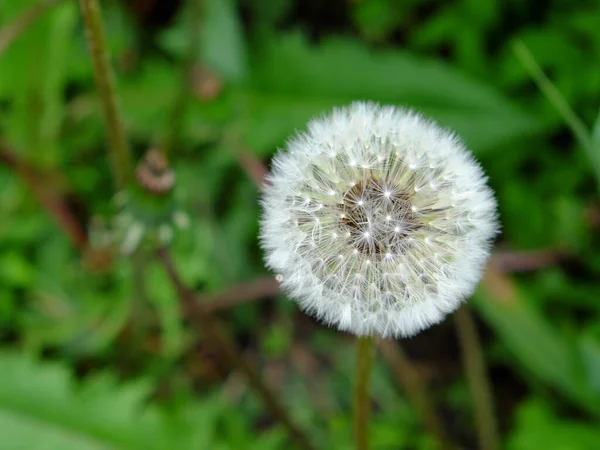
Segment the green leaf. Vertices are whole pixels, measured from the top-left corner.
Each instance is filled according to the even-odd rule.
[[[403,21],[407,19],[407,11],[410,7],[406,2],[399,3],[394,0],[373,0],[364,2],[356,2],[351,7],[351,13],[353,20],[364,36],[371,40],[382,40],[388,37]]]
[[[511,433],[507,448],[511,450],[535,450],[542,449],[565,450],[585,450],[597,448],[600,438],[600,429],[595,425],[566,419],[555,416],[549,406],[537,400],[529,400],[520,407],[516,417],[516,429]]]
[[[556,110],[570,129],[573,134],[586,154],[588,158],[597,181],[600,186],[600,153],[594,144],[594,139],[591,135],[586,125],[573,110],[565,98],[558,89],[545,74],[528,48],[522,41],[515,41],[512,47],[514,52],[536,83],[541,91]]]
[[[591,150],[594,154],[593,158],[596,160],[600,160],[600,110],[599,110],[593,126],[592,133],[592,148]]]
[[[581,367],[580,357],[576,346],[565,338],[559,331],[553,328],[539,312],[530,306],[526,296],[521,292],[517,298],[501,301],[479,290],[473,298],[476,308],[503,343],[525,368],[529,370],[532,374],[560,391],[574,402],[591,413],[600,416],[600,395],[594,391],[586,379],[587,375]]]
[[[285,19],[290,13],[290,11],[294,6],[293,0],[242,0],[242,6],[248,9],[252,15],[252,21],[258,22],[256,28],[261,29],[261,27],[273,27],[279,22]]]
[[[0,349],[0,448],[10,450],[72,450],[115,450],[214,449],[233,450],[262,448],[266,450],[283,448],[285,439],[282,428],[276,427],[260,437],[255,434],[243,412],[233,408],[219,395],[212,395],[197,401],[186,396],[176,407],[162,408],[148,402],[151,386],[143,381],[122,385],[117,384],[115,378],[108,374],[98,374],[80,383],[73,379],[62,364],[36,361],[24,354]]]
[[[10,251],[0,256],[0,284],[4,286],[19,287],[24,287],[29,286],[33,279],[35,270],[33,265],[28,261],[26,259],[24,255],[15,251]]]
[[[33,161],[49,164],[57,163],[58,153],[56,142],[63,114],[64,92],[67,76],[66,70],[68,66],[71,51],[76,42],[71,36],[77,17],[76,5],[70,2],[63,2],[47,12],[30,26],[1,56],[0,63],[3,68],[0,72],[0,97],[11,101],[11,114],[7,115],[4,131],[7,139],[19,148],[26,149]],[[35,2],[12,2],[21,12]]]
[[[600,342],[592,336],[588,335],[584,335],[579,338],[577,349],[578,348],[584,373],[584,378],[586,386],[600,397]]]
[[[157,411],[145,407],[144,403],[148,393],[148,386],[141,383],[124,387],[117,386],[112,378],[105,376],[97,377],[80,387],[75,386],[67,370],[58,364],[40,363],[15,352],[0,351],[0,363],[2,370],[0,377],[0,432],[3,448],[14,449],[54,448],[63,450],[74,449],[144,449],[161,448],[160,443],[165,441],[166,431]]]
[[[203,17],[201,33],[201,50],[203,62],[215,70],[226,79],[236,81],[240,80],[245,74],[247,68],[246,53],[242,30],[237,14],[235,2],[231,0],[208,0],[203,3]]]
[[[542,126],[533,118],[515,106],[493,87],[469,78],[452,68],[440,62],[398,51],[373,51],[354,40],[330,39],[312,47],[302,35],[296,33],[270,39],[256,52],[251,64],[251,79],[246,91],[240,94],[240,100],[245,106],[242,122],[247,142],[253,149],[267,153],[280,144],[298,128],[302,128],[310,117],[327,112],[333,107],[345,105],[355,100],[369,100],[415,108],[456,131],[477,152],[501,147],[507,143],[539,132]]]
[[[202,23],[200,33],[199,59],[206,65],[215,71],[222,77],[229,81],[239,81],[245,76],[247,69],[247,57],[242,27],[238,16],[235,2],[231,0],[207,0],[202,2]],[[189,29],[190,13],[187,9],[183,9],[175,25],[160,34],[160,43],[171,52],[182,58],[186,58],[189,44]]]
[[[40,159],[47,164],[56,165],[60,155],[57,141],[63,116],[64,104],[64,94],[67,77],[68,62],[73,44],[73,33],[78,16],[78,12],[75,3],[66,2],[61,7],[57,8],[52,18],[46,50],[48,62],[47,68],[44,72],[44,78],[42,84],[42,93],[43,111],[40,122],[41,145],[45,152],[40,152]]]
[[[182,349],[183,341],[183,331],[180,312],[180,307],[177,295],[166,276],[163,268],[157,264],[147,264],[145,268],[147,272],[145,277],[146,288],[149,300],[153,305],[157,312],[161,328],[162,353],[169,358],[173,358],[177,357]]]
[[[28,308],[20,311],[19,322],[22,328],[23,340],[26,347],[32,349],[39,349],[45,346],[59,346],[70,353],[90,355],[104,350],[112,343],[130,316],[133,298],[131,270],[125,261],[115,261],[115,275],[103,278],[90,275],[78,262],[74,262],[66,244],[55,240],[48,240],[38,247],[38,263],[39,268],[30,297]],[[102,286],[107,283],[112,284],[111,295],[107,295]]]

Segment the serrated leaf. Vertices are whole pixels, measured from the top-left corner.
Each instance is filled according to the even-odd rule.
[[[148,386],[141,384],[119,387],[108,377],[99,377],[78,388],[65,368],[58,364],[37,362],[19,353],[0,351],[0,364],[2,370],[0,377],[0,432],[2,449],[24,449],[47,448],[46,442],[53,443],[55,448],[67,449],[146,449],[159,448],[166,438],[166,431],[157,412],[144,406],[148,391]]]
[[[1,349],[0,354],[0,450],[154,450],[176,449],[181,450],[221,448],[225,450],[282,448],[284,438],[281,427],[274,428],[267,435],[257,436],[243,413],[233,408],[219,395],[210,395],[200,400],[185,397],[177,407],[163,408],[148,402],[151,386],[143,380],[119,385],[114,376],[105,372],[81,381],[76,381],[61,363],[37,361],[22,353]]]
[[[59,346],[70,353],[88,354],[106,349],[111,344],[130,316],[133,296],[131,271],[125,261],[115,261],[115,275],[110,280],[113,285],[112,295],[108,297],[99,288],[103,281],[88,274],[84,268],[73,262],[65,244],[58,241],[49,241],[39,246],[38,266],[42,269],[37,273],[28,309],[20,312],[20,320],[25,346],[30,349],[38,349],[48,345]]]

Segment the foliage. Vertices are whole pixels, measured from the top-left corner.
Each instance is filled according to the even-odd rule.
[[[600,440],[600,435],[595,425],[561,419],[555,415],[550,406],[538,401],[530,401],[523,404],[517,414],[517,427],[506,448],[513,450],[546,448],[567,449],[585,449],[594,448]]]
[[[177,141],[169,158],[178,177],[173,201],[192,218],[189,229],[177,232],[171,247],[184,281],[203,294],[218,292],[265,274],[257,241],[258,191],[240,163],[244,154],[267,163],[277,148],[312,116],[357,99],[405,105],[425,112],[462,135],[484,167],[499,200],[503,233],[496,246],[501,251],[559,251],[559,258],[525,273],[505,274],[506,285],[485,283],[474,299],[496,396],[505,449],[598,448],[600,409],[600,269],[598,196],[590,163],[552,103],[541,93],[509,45],[519,38],[590,131],[598,150],[600,123],[598,1],[566,2],[376,0],[324,2],[313,0],[204,0],[200,44]],[[5,150],[40,172],[32,181],[61,195],[92,242],[105,242],[102,224],[110,224],[115,212],[113,185],[93,74],[77,2],[65,0],[28,27],[0,56],[0,343],[0,448],[212,448],[281,448],[289,443],[282,429],[272,423],[236,373],[221,367],[180,304],[163,270],[148,251],[138,253],[139,263],[113,254],[107,260],[77,250],[43,208],[21,173],[2,161]],[[289,301],[279,299],[236,306],[220,314],[239,345],[261,366],[296,419],[320,448],[351,448],[349,426],[350,353],[346,339],[304,318]],[[139,2],[102,2],[125,125],[137,159],[165,135],[181,89],[181,68],[189,56],[189,13],[182,1],[147,12]],[[432,387],[432,395],[453,440],[470,449],[475,443],[471,407],[450,322],[403,343]],[[383,363],[374,376],[373,448],[435,448]],[[0,3],[0,31],[36,1],[26,0]]]
[[[1,449],[32,449],[36,448],[59,449],[153,449],[176,448],[180,449],[213,448],[225,449],[252,448],[276,449],[281,445],[282,437],[281,430],[274,430],[258,438],[245,426],[243,416],[237,414],[219,399],[219,395],[208,396],[194,403],[182,402],[164,411],[147,401],[152,385],[142,379],[120,386],[115,378],[107,373],[97,374],[77,384],[61,364],[36,361],[22,354],[3,351],[0,355],[0,362],[3,368],[0,386],[0,432],[2,436]]]

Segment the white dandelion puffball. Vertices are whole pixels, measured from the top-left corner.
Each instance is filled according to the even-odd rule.
[[[472,293],[480,278],[498,228],[495,199],[481,168],[456,136],[410,110],[357,102],[348,107],[334,110],[331,115],[310,121],[307,132],[292,139],[275,157],[262,200],[261,243],[266,252],[266,264],[277,273],[283,290],[307,312],[328,324],[360,336],[372,335],[400,337],[410,336],[440,321]]]

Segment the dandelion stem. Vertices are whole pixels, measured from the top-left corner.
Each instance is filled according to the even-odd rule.
[[[46,12],[64,0],[41,0],[24,11],[20,14],[10,23],[0,30],[0,55],[9,47],[12,42],[16,39]]]
[[[370,404],[369,387],[370,375],[373,363],[375,343],[374,339],[370,337],[359,337],[357,340],[355,384],[354,391],[354,415],[353,419],[354,425],[354,433],[355,445],[357,450],[368,450],[369,446],[368,437],[370,414]]]
[[[482,450],[498,450],[498,432],[490,384],[485,366],[483,354],[477,333],[473,316],[467,307],[463,305],[457,312],[455,318],[459,341],[461,346],[463,363],[474,404],[479,444],[478,448]]]
[[[201,331],[204,335],[218,351],[218,356],[222,358],[224,363],[239,370],[247,379],[251,386],[261,398],[273,416],[282,423],[296,443],[302,450],[309,450],[313,448],[308,439],[293,423],[287,412],[280,404],[275,396],[265,384],[258,373],[241,354],[235,345],[219,325],[215,318],[202,308],[198,308],[194,316]],[[182,281],[169,254],[165,248],[158,251],[158,255],[177,292],[183,305],[198,302],[193,293]]]
[[[383,339],[378,342],[378,346],[383,356],[387,361],[397,378],[407,397],[419,415],[422,422],[425,427],[436,439],[440,448],[450,448],[446,443],[448,438],[435,410],[425,383],[418,374],[410,360],[400,345],[395,340]]]
[[[85,26],[88,43],[92,59],[96,84],[98,90],[109,143],[109,154],[112,162],[117,188],[123,188],[129,180],[132,165],[130,151],[118,105],[115,89],[114,75],[111,69],[101,13],[101,9],[98,0],[80,0],[81,8]]]

